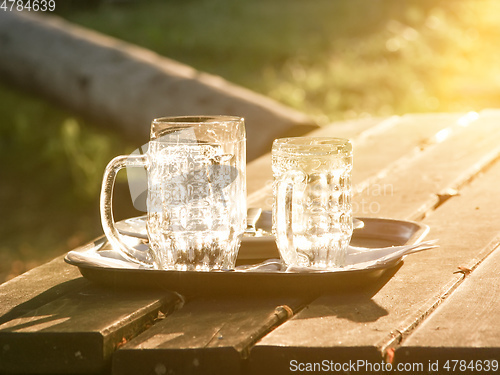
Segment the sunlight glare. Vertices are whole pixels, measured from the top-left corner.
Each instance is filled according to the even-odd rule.
[[[460,118],[457,122],[459,126],[466,127],[468,126],[479,118],[479,114],[476,112],[469,112],[464,116]]]

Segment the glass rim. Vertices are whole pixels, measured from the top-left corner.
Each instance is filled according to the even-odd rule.
[[[272,152],[277,152],[281,151],[285,152],[298,153],[304,152],[311,153],[329,153],[334,152],[346,154],[352,154],[352,144],[350,140],[345,138],[331,137],[310,137],[307,136],[303,137],[297,137],[279,138],[273,141]]]
[[[236,140],[246,139],[244,119],[242,117],[225,115],[191,115],[187,116],[171,116],[155,118],[151,123],[150,140],[153,141],[162,138],[164,143],[178,144],[182,144],[203,143],[211,143],[215,144],[228,143],[232,143]],[[171,137],[168,140],[164,137]],[[185,130],[187,132],[182,134]]]
[[[243,122],[244,118],[243,117],[228,115],[188,115],[184,116],[171,116],[159,117],[152,120],[152,123],[158,125],[172,124],[183,125],[188,125],[192,126],[208,124],[235,122]]]

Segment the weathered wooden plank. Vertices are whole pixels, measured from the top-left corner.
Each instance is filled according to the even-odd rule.
[[[101,372],[109,366],[110,356],[119,345],[141,332],[153,323],[159,313],[164,314],[171,312],[179,301],[177,294],[158,290],[142,291],[119,291],[91,285],[72,293],[67,294],[21,316],[0,325],[0,373],[92,373]]]
[[[462,275],[455,273],[462,267],[473,269],[495,249],[500,242],[497,223],[500,218],[500,197],[491,194],[492,186],[496,185],[500,177],[500,162],[496,161],[494,165],[489,167],[469,185],[462,188],[457,196],[450,199],[426,217],[423,222],[431,227],[430,237],[439,239],[440,248],[436,250],[413,255],[408,260],[396,277],[401,276],[400,282],[404,283],[406,291],[402,290],[407,298],[422,302],[409,307],[411,312],[402,324],[393,330],[398,333],[378,345],[383,349],[399,342],[404,335],[420,323],[422,319],[448,296],[463,279]],[[390,296],[400,292],[396,279],[394,284],[387,285],[386,291]],[[430,297],[425,301],[426,295]]]
[[[223,298],[207,300],[203,299],[189,300],[185,307],[170,316],[133,340],[115,354],[113,371],[117,374],[145,374],[157,371],[168,373],[228,373],[235,374],[245,370],[243,360],[247,355],[248,351],[257,340],[286,319],[291,312],[296,313],[300,307],[319,294],[320,290],[309,289],[305,295],[301,284],[301,292],[294,293],[290,288],[280,296],[274,294],[270,297],[263,297],[269,293],[262,289],[260,295],[255,293],[241,297]],[[383,274],[370,285],[363,288],[363,294],[369,298],[398,270],[394,268]],[[213,340],[216,332],[219,340]],[[260,282],[258,288],[263,289]]]
[[[414,158],[437,142],[437,135],[444,131],[455,132],[461,128],[461,125],[475,120],[475,115],[465,114],[444,114],[425,114],[407,115],[400,117],[391,117],[382,122],[376,127],[369,129],[353,140],[354,156],[353,183],[361,184],[366,180],[381,173],[395,165],[403,164]]]
[[[0,285],[0,324],[17,317],[31,310],[33,310],[65,294],[79,289],[89,284],[81,275],[77,268],[66,264],[63,260],[63,255],[52,261],[31,270],[19,276]]]
[[[443,129],[435,135],[423,152],[416,153],[414,157],[402,160],[389,166],[375,177],[367,180],[357,188],[353,200],[353,209],[356,216],[363,216],[390,217],[413,220],[422,218],[427,213],[447,199],[477,174],[500,156],[500,140],[499,113],[483,114],[474,121],[468,123],[461,120],[454,125]]]
[[[264,338],[251,350],[250,367],[254,373],[282,372],[289,369],[291,360],[305,362],[326,360],[345,361],[365,360],[371,363],[381,362],[385,349],[395,345],[441,302],[444,297],[460,283],[461,276],[453,273],[460,266],[471,267],[486,256],[499,243],[497,223],[500,219],[500,197],[491,195],[491,188],[500,178],[500,164],[496,163],[493,167],[462,190],[459,195],[445,202],[424,221],[431,229],[430,237],[439,239],[441,248],[409,256],[401,268],[373,298],[357,295],[341,298],[337,296],[323,296],[315,301],[289,321],[279,327]],[[397,214],[398,207],[392,206],[385,212]],[[447,162],[441,161],[441,166],[445,171]],[[467,147],[456,154],[468,153]],[[408,177],[413,184],[414,179],[408,171]],[[470,132],[463,132],[462,136],[470,136]],[[458,169],[454,172],[460,176],[462,171]],[[499,137],[495,132],[486,135]],[[404,194],[404,190],[398,190],[398,194]]]
[[[400,117],[393,117],[380,121],[358,133],[358,128],[353,128],[351,132],[348,127],[343,127],[342,132],[337,131],[336,125],[325,126],[307,135],[318,136],[337,136],[351,139],[353,143],[354,157],[353,180],[355,194],[364,191],[371,194],[379,192],[379,187],[383,189],[377,181],[397,166],[406,164],[413,159],[418,157],[421,152],[436,143],[436,135],[445,129],[452,133],[457,132],[464,124],[474,119],[468,114],[435,114],[433,115],[407,115]],[[249,206],[270,209],[272,205],[272,174],[270,168],[270,155],[266,155],[269,164],[265,170],[262,164],[258,167],[265,171],[266,180],[258,182],[264,187],[250,195],[247,199]],[[362,197],[363,201],[356,202],[359,207],[364,207],[366,198]],[[359,211],[358,215],[364,215],[363,209]],[[371,190],[366,188],[372,186]]]
[[[437,308],[408,338],[404,340],[401,347],[397,349],[395,356],[396,362],[410,362],[437,363],[440,370],[444,372],[444,367],[446,360],[464,360],[466,371],[460,371],[460,362],[456,372],[480,373],[478,361],[493,360],[500,361],[500,284],[498,278],[500,271],[500,249],[497,249],[483,261],[465,280],[442,305]],[[496,195],[496,185],[491,185],[489,197]],[[475,371],[467,367],[472,359]],[[485,368],[487,364],[483,362],[483,370],[488,373]],[[449,363],[453,367],[457,362]]]
[[[113,355],[113,374],[131,374],[135,375],[156,373],[163,374],[238,374],[244,370],[244,359],[250,346],[262,336],[287,319],[300,308],[304,301],[298,298],[262,298],[200,299],[188,302],[185,306],[126,344]]]
[[[313,120],[308,116],[254,92],[230,83],[219,77],[198,71],[188,66],[156,54],[150,51],[72,24],[56,17],[13,12],[0,12],[0,78],[23,89],[40,94],[54,102],[106,126],[113,125],[129,136],[142,137],[142,144],[148,141],[150,121],[154,118],[165,116],[202,114],[211,115],[227,114],[245,117],[246,121],[248,145],[247,150],[249,161],[267,152],[274,138],[282,136],[304,134],[318,127]]]

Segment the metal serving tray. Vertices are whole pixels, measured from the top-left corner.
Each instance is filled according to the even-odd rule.
[[[369,287],[388,279],[396,270],[395,266],[401,263],[403,257],[398,257],[386,263],[365,268],[350,268],[321,272],[286,272],[279,270],[254,272],[233,270],[229,271],[213,271],[209,272],[160,270],[139,268],[136,264],[124,260],[111,246],[104,236],[69,253],[65,258],[66,262],[77,267],[85,278],[97,283],[114,287],[139,288],[158,288],[175,291],[184,294],[232,294],[317,293],[345,291]],[[360,218],[364,223],[364,227],[354,231],[350,245],[371,249],[419,243],[427,234],[429,230],[428,226],[416,222],[378,218]],[[259,237],[244,238],[240,249],[237,266],[259,263],[265,259],[280,258],[272,235],[267,234]],[[266,234],[269,224],[269,217],[264,216],[257,227],[263,227]],[[130,241],[135,241],[142,246],[147,246],[147,241],[131,236],[125,236]],[[88,254],[97,261],[89,260]]]

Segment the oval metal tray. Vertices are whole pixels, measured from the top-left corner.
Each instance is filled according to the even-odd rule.
[[[67,263],[77,266],[84,277],[90,280],[107,286],[133,288],[152,287],[175,291],[184,294],[231,294],[318,293],[346,291],[363,288],[369,288],[384,281],[393,274],[402,257],[396,258],[387,263],[364,269],[348,268],[322,272],[248,271],[244,272],[236,270],[207,272],[142,269],[120,257],[107,241],[104,236],[70,253],[64,258]],[[365,222],[365,227],[355,230],[350,245],[376,249],[377,248],[419,243],[430,230],[427,226],[416,222],[377,218],[359,218]],[[247,241],[243,241],[238,258],[237,266],[259,263],[263,259],[280,258],[273,236],[263,236]],[[98,257],[96,262],[89,261],[88,257],[77,256],[91,254]]]

